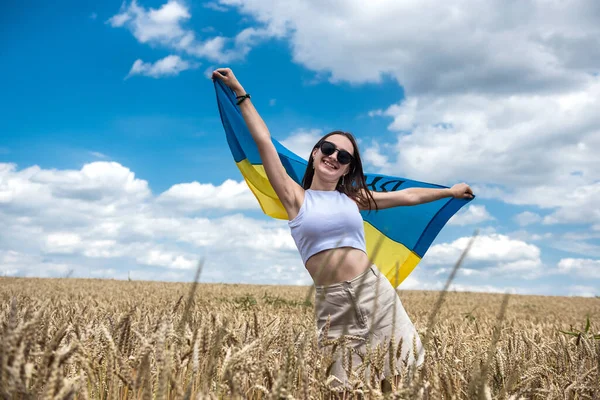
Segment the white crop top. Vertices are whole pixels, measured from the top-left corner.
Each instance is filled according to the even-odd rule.
[[[303,203],[296,217],[288,222],[291,232],[304,264],[313,255],[324,250],[341,247],[352,247],[366,252],[365,238],[363,220],[356,203],[346,195],[336,190],[330,191],[323,191],[306,189]]]

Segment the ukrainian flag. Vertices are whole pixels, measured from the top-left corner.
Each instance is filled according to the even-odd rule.
[[[445,198],[430,203],[407,207],[398,207],[376,211],[362,211],[366,236],[367,252],[372,261],[385,275],[395,288],[414,270],[435,238],[446,223],[469,199]],[[236,163],[249,187],[256,197],[264,213],[278,219],[288,219],[286,212],[267,178],[258,150],[236,103],[235,94],[217,78],[214,81],[219,111],[231,152]],[[399,190],[412,187],[437,188],[445,188],[443,186],[383,175],[365,173],[369,190],[382,192]],[[281,161],[287,172],[300,185],[308,162],[290,151],[274,139],[272,140],[279,154]]]

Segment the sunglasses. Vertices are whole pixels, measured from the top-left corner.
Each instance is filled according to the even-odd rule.
[[[340,164],[344,165],[348,164],[353,160],[353,156],[345,150],[341,150],[336,147],[333,143],[327,141],[323,141],[320,146],[320,150],[324,155],[328,156],[332,155],[336,150],[338,152],[337,159]]]

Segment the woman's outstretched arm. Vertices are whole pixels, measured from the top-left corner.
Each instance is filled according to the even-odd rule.
[[[408,206],[422,204],[449,197],[468,199],[472,199],[474,197],[472,189],[465,183],[455,184],[452,188],[409,188],[397,191],[389,192],[371,192],[379,210],[399,206]]]
[[[239,105],[242,115],[251,134],[257,145],[259,153],[269,181],[282,203],[288,214],[288,218],[291,220],[297,215],[303,200],[303,188],[293,180],[287,173],[272,142],[270,133],[265,123],[252,103],[250,98],[247,98]],[[219,79],[235,92],[237,96],[245,96],[246,92],[233,73],[230,68],[219,68],[213,72],[213,79]]]

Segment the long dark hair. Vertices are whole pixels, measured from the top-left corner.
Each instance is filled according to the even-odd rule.
[[[377,206],[371,193],[367,187],[359,151],[355,138],[351,133],[342,131],[333,131],[323,136],[313,147],[311,151],[306,170],[302,181],[302,185],[305,190],[311,187],[314,175],[314,170],[313,166],[314,160],[313,154],[315,149],[320,148],[321,144],[329,137],[333,135],[340,135],[344,136],[350,140],[354,148],[353,159],[349,166],[349,172],[344,176],[340,178],[336,186],[336,190],[345,194],[359,204],[364,209],[372,210],[373,208],[377,211]]]

